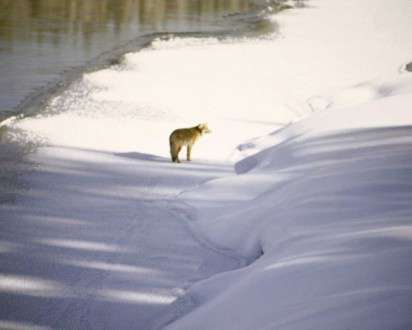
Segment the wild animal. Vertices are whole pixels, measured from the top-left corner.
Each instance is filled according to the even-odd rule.
[[[170,146],[170,150],[172,162],[180,163],[179,157],[179,152],[181,151],[182,147],[186,146],[187,150],[187,160],[191,162],[191,151],[194,144],[201,136],[207,133],[211,132],[206,123],[200,124],[194,127],[188,128],[182,128],[174,130],[171,134],[169,138]]]

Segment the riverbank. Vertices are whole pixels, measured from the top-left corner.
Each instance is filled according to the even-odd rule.
[[[0,178],[0,203],[12,202],[23,192],[22,188],[27,187],[21,174],[25,171],[30,171],[30,162],[25,161],[25,155],[41,145],[47,144],[47,138],[33,135],[16,127],[13,123],[38,116],[47,116],[54,112],[60,112],[71,100],[66,100],[58,105],[63,108],[54,107],[51,101],[71,92],[83,79],[83,75],[112,67],[122,66],[124,55],[129,52],[136,52],[150,45],[153,40],[158,39],[166,40],[175,37],[184,37],[201,38],[207,36],[213,36],[219,39],[244,35],[254,36],[270,32],[271,23],[265,24],[267,7],[270,3],[255,1],[236,1],[229,4],[225,2],[194,2],[177,4],[169,1],[166,15],[165,1],[161,1],[152,6],[145,3],[132,0],[117,1],[114,9],[112,0],[100,5],[100,1],[91,2],[86,6],[74,0],[57,5],[43,0],[33,7],[26,1],[3,4],[1,12],[10,14],[0,27],[0,38],[7,47],[0,47],[0,55],[8,58],[1,63],[0,72],[4,71],[0,85],[0,90],[4,95],[0,102],[0,164],[2,168]],[[22,93],[22,97],[12,98],[15,91]],[[54,36],[59,40],[51,44],[50,35]],[[87,85],[84,92],[80,92],[83,98],[88,90]],[[116,31],[110,30],[115,21]],[[15,106],[9,106],[9,97]]]
[[[210,34],[225,35],[232,33],[251,33],[262,28],[258,13],[263,12],[270,3],[242,0],[229,2],[197,1],[159,1],[155,3],[135,0],[107,1],[103,4],[99,1],[90,0],[87,4],[74,0],[58,3],[45,0],[39,1],[35,4],[24,0],[16,2],[5,2],[0,5],[0,11],[4,17],[0,25],[0,122],[10,116],[23,115],[32,115],[39,112],[49,98],[65,89],[69,84],[86,72],[94,71],[118,62],[123,54],[139,50],[156,38],[172,34],[202,36]]]

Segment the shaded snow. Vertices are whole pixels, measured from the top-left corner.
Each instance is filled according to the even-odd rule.
[[[194,191],[180,195],[185,201],[198,206],[199,225],[209,240],[222,247],[239,251],[250,260],[261,257],[247,268],[217,276],[194,285],[189,292],[201,306],[169,329],[357,329],[361,323],[363,329],[409,329],[412,325],[412,284],[410,278],[412,267],[408,261],[412,253],[412,117],[410,113],[411,94],[384,99],[358,108],[319,113],[278,133],[287,134],[289,138],[280,143],[267,148],[237,163],[236,167],[242,174],[210,181]],[[374,114],[378,115],[369,127],[364,126]],[[244,200],[244,190],[250,193],[248,200]],[[224,196],[218,201],[208,196]],[[267,186],[259,184],[266,177]],[[249,189],[255,185],[265,190]],[[228,204],[225,196],[229,196],[232,202]],[[325,132],[325,121],[330,129]]]
[[[233,256],[223,254],[199,240],[188,228],[186,215],[191,209],[173,198],[180,191],[206,180],[222,176],[233,171],[229,166],[207,163],[188,164],[177,167],[166,159],[137,153],[115,154],[86,150],[49,147],[40,149],[31,159],[38,164],[38,169],[26,179],[30,189],[16,204],[4,205],[1,210],[0,255],[1,263],[0,286],[0,328],[8,328],[9,323],[21,328],[25,323],[52,329],[129,329],[134,328],[151,329],[170,321],[191,308],[192,302],[183,297],[186,288],[194,282],[240,265],[242,260]]]

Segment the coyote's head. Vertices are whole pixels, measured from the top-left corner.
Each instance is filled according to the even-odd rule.
[[[197,127],[197,128],[200,132],[202,134],[211,133],[211,131],[208,127],[207,123],[202,123],[204,124],[199,124]]]

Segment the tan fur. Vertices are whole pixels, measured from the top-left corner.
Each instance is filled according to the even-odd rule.
[[[200,124],[196,126],[189,128],[185,128],[177,129],[171,133],[170,137],[169,137],[171,158],[173,162],[181,163],[178,156],[183,146],[186,146],[187,150],[187,160],[190,161],[191,159],[191,150],[194,144],[202,135],[206,133],[211,133],[207,125],[208,124]]]

